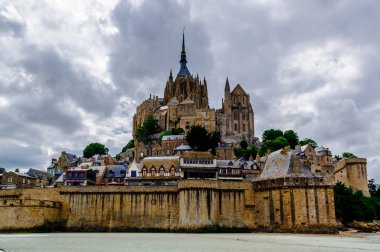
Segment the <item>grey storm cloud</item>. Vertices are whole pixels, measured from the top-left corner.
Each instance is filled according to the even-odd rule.
[[[182,30],[186,25],[186,39],[188,58],[190,71],[195,75],[198,71],[207,72],[212,65],[212,56],[208,49],[210,42],[210,38],[199,21],[191,20],[190,11],[190,7],[188,3],[181,3],[171,0],[163,1],[143,1],[141,5],[137,8],[127,1],[120,1],[115,8],[113,14],[115,24],[119,31],[114,40],[111,51],[110,70],[114,83],[122,90],[129,93],[128,95],[139,101],[144,100],[150,94],[161,95],[171,68],[174,75],[179,69],[179,62],[182,38]]]
[[[64,150],[80,154],[82,148],[91,141],[103,141],[115,155],[131,137],[131,120],[136,106],[152,94],[161,96],[171,68],[175,76],[179,68],[182,32],[185,26],[188,66],[191,73],[206,77],[209,89],[210,106],[220,109],[226,76],[232,87],[238,83],[250,94],[255,114],[255,134],[260,137],[263,131],[270,128],[295,129],[302,138],[309,137],[338,154],[349,151],[368,158],[369,177],[373,177],[380,181],[380,157],[377,151],[380,147],[380,102],[378,96],[380,92],[380,74],[378,70],[380,58],[380,35],[377,31],[380,4],[374,1],[316,1],[302,0],[280,1],[178,1],[174,0],[156,1],[131,1],[121,0],[114,3],[88,1],[29,4],[22,1],[6,1],[0,9],[0,103],[0,165],[11,168],[47,165],[52,155]],[[64,12],[65,8],[59,6],[69,4],[71,12]],[[35,159],[29,157],[26,153],[32,154]]]

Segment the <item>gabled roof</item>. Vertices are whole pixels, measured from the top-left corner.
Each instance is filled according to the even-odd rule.
[[[189,98],[187,98],[180,103],[181,105],[194,104],[195,102]]]
[[[243,94],[248,96],[248,95],[240,85],[241,84],[237,84],[235,88],[232,90],[231,94]]]
[[[224,168],[241,168],[240,163],[239,161],[231,160],[217,160],[216,163],[217,163],[217,167]]]
[[[65,153],[66,158],[67,158],[69,163],[71,163],[76,159],[76,155],[68,153]]]
[[[171,98],[168,104],[167,105],[167,106],[174,105],[178,105],[179,103],[178,99],[176,97],[172,97],[174,98]]]
[[[310,171],[309,167],[306,166],[298,159],[297,155],[300,151],[290,150],[285,148],[274,152],[269,155],[265,164],[263,171],[258,179],[259,180],[280,178],[289,177],[315,177],[315,175]],[[296,164],[300,168],[298,173],[295,172]],[[298,164],[293,163],[296,161]]]
[[[37,178],[39,178],[47,180],[51,179],[53,176],[50,174],[44,171],[39,170],[30,168],[28,172],[25,174],[27,174],[32,177]]]

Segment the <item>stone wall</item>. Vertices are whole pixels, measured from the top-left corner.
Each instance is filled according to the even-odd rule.
[[[334,169],[335,181],[336,183],[340,182],[351,188],[355,191],[359,190],[363,192],[364,196],[370,197],[368,188],[367,167],[366,169],[367,160],[364,158],[351,158],[347,159],[343,159],[336,164]]]
[[[291,186],[258,186],[251,182],[245,182],[206,180],[180,180],[177,186],[132,186],[102,187],[98,186],[80,187],[67,187],[46,189],[0,190],[0,230],[19,229],[32,229],[48,223],[59,223],[65,230],[108,231],[147,230],[178,231],[258,230],[271,231],[294,231],[330,232],[335,230],[335,214],[332,188],[328,186]]]
[[[87,187],[80,190],[72,187],[63,188],[61,192],[65,202],[68,202],[69,210],[69,214],[66,220],[66,228],[69,230],[84,230],[107,231],[140,230],[172,230],[176,228],[178,219],[178,195],[176,186],[161,186],[149,187],[139,186],[131,187],[121,186],[119,187]]]
[[[9,231],[14,230],[18,231],[25,230],[47,230],[58,229],[61,224],[62,212],[62,203],[59,196],[56,194],[56,190],[51,190],[51,195],[48,190],[40,189],[19,189],[17,190],[4,190],[0,191],[0,230],[5,231]],[[29,199],[33,194],[34,199]],[[53,200],[58,199],[58,202]],[[55,194],[58,198],[54,197]]]

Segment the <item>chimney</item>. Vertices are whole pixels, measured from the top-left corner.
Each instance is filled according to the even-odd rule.
[[[18,173],[20,172],[18,167],[17,169],[16,167],[15,172]]]
[[[293,157],[294,172],[295,174],[299,174],[300,170],[299,160],[297,156],[295,154]]]

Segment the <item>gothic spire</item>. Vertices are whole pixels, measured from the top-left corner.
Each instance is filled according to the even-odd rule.
[[[225,93],[230,93],[230,89],[228,77],[227,76],[225,87]]]
[[[183,36],[182,47],[180,63],[180,72],[179,70],[178,76],[192,76],[187,68],[186,64],[187,62],[186,58],[185,41],[184,30],[183,32]]]
[[[169,80],[169,81],[173,81],[172,69],[170,69]]]

